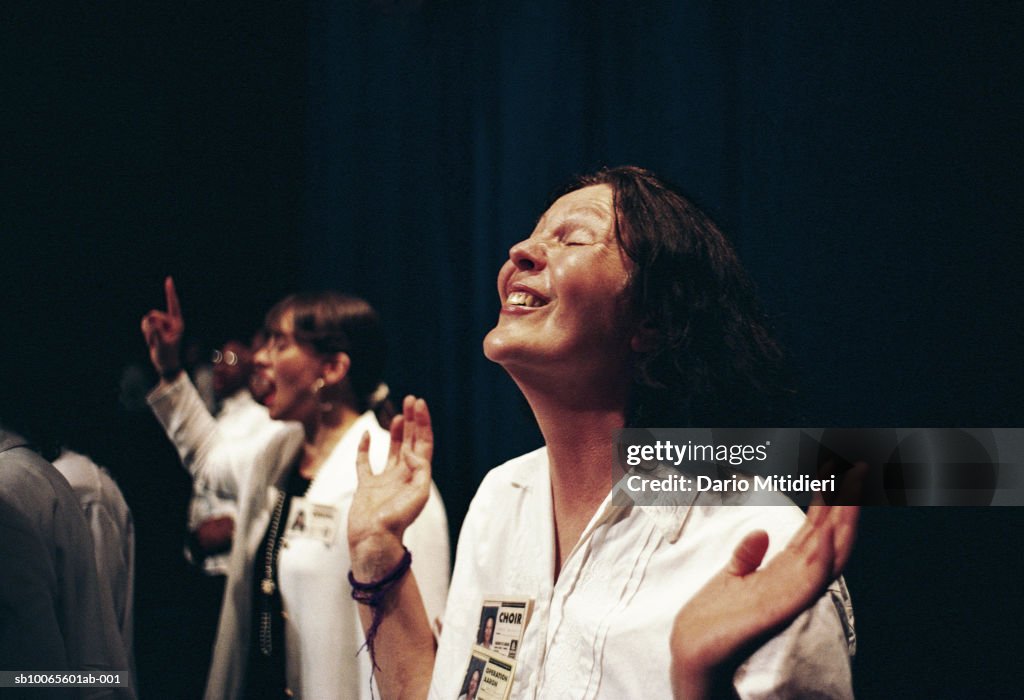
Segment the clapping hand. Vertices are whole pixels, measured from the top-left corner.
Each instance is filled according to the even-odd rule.
[[[769,545],[768,533],[760,530],[748,534],[735,549],[728,565],[711,579],[680,611],[675,620],[671,639],[673,692],[676,698],[699,698],[708,696],[715,682],[731,680],[731,673],[747,655],[812,605],[843,569],[849,558],[855,538],[859,510],[858,506],[836,506],[812,505],[804,523],[786,547],[763,568],[759,568]]]

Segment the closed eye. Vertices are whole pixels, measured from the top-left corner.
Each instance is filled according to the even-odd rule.
[[[592,245],[595,241],[595,238],[592,232],[586,229],[576,228],[571,228],[559,233],[558,237],[563,245],[570,246]]]

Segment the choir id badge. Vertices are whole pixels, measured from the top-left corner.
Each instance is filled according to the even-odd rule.
[[[339,526],[338,521],[340,517],[336,507],[312,503],[302,497],[293,497],[285,531],[285,537],[293,540],[302,538],[321,541],[325,546],[330,546],[333,542]]]
[[[510,695],[516,665],[515,661],[489,651],[478,645],[474,645],[468,667],[457,700],[507,700]]]
[[[476,644],[486,649],[511,659],[515,658],[521,644],[524,632],[532,612],[532,598],[496,597],[491,599],[485,599],[482,605]]]

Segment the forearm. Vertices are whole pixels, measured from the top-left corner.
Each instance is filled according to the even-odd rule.
[[[187,376],[183,374],[170,382],[163,381],[146,397],[150,407],[177,451],[183,465],[194,478],[202,478],[206,486],[224,495],[237,497],[254,466],[268,456],[272,456],[274,447],[284,439],[285,424],[280,424],[280,429],[263,431],[244,440],[233,440],[224,435]]]
[[[436,650],[435,640],[415,575],[410,570],[389,590],[378,606],[359,604],[359,612],[364,631],[368,638],[372,636],[372,656],[376,664],[374,672],[383,700],[420,700],[428,696]],[[354,563],[353,576],[360,582],[379,581],[395,568],[404,552],[399,544],[377,549],[373,557],[362,557],[362,566]]]
[[[671,683],[674,700],[709,700],[717,698],[736,698],[737,696],[731,681],[731,673],[722,669],[709,668],[690,661],[685,661],[674,654],[671,669]]]
[[[723,687],[731,691],[731,673],[726,673],[719,667],[721,663],[708,658],[704,655],[700,646],[691,643],[677,626],[670,640],[671,666],[671,684],[674,700],[705,700],[716,697],[734,696],[731,692],[723,694]]]
[[[415,577],[410,571],[396,586],[378,609],[360,604],[360,616],[365,632],[369,633],[376,612],[380,617],[374,640],[375,675],[383,700],[420,700],[428,696],[436,650],[435,642]]]
[[[180,372],[173,380],[162,379],[147,397],[147,402],[169,439],[175,447],[184,466],[194,475],[207,464],[203,457],[212,450],[211,440],[215,443],[216,421],[203,403],[190,379]]]

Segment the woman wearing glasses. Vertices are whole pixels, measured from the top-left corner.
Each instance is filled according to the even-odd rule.
[[[258,442],[239,444],[224,439],[181,367],[177,356],[184,325],[173,281],[166,280],[167,311],[150,311],[141,322],[153,364],[163,378],[148,400],[191,472],[222,492],[238,494],[239,511],[219,627],[206,693],[207,698],[312,697],[368,698],[371,694],[371,667],[366,654],[356,655],[365,640],[348,583],[338,573],[349,569],[346,529],[350,504],[357,485],[355,462],[361,435],[373,435],[381,467],[388,450],[386,387],[382,383],[385,356],[383,336],[376,311],[361,299],[330,292],[289,296],[272,308],[266,318],[267,342],[254,358],[268,389],[264,402],[281,427]],[[435,487],[428,483],[424,509],[406,531],[430,620],[442,614],[447,589],[449,566],[448,533],[443,505]]]

